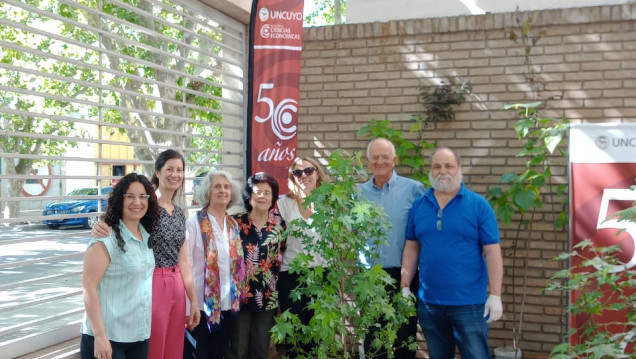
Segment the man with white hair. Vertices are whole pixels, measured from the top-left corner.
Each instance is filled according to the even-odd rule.
[[[397,160],[394,145],[388,139],[382,138],[371,140],[367,148],[367,155],[368,165],[373,175],[370,180],[359,186],[363,198],[375,202],[382,206],[392,227],[387,236],[387,245],[378,249],[379,259],[374,262],[370,261],[369,265],[381,264],[382,268],[395,280],[396,286],[388,289],[394,294],[398,293],[401,276],[401,263],[403,250],[405,243],[405,232],[409,211],[414,200],[426,191],[423,183],[398,175],[394,169]],[[413,316],[406,325],[401,327],[398,331],[393,353],[396,359],[414,359],[416,352],[408,350],[404,344],[410,338],[415,339],[417,328],[417,319]],[[386,358],[387,354],[383,352],[372,356],[367,354],[367,358],[378,359]],[[370,347],[371,334],[365,339],[365,353]],[[413,281],[412,291],[416,291],[417,281]],[[373,242],[373,238],[369,238],[369,245]],[[405,293],[411,293],[407,289]]]
[[[409,287],[419,264],[418,319],[427,343],[430,359],[441,359],[454,358],[456,345],[463,359],[482,359],[491,357],[488,342],[489,323],[500,319],[502,314],[501,294],[503,267],[498,226],[494,211],[485,198],[466,188],[463,182],[460,159],[456,152],[449,148],[441,147],[433,151],[429,176],[431,188],[413,203],[409,216],[406,233],[406,243],[403,254],[401,287]]]

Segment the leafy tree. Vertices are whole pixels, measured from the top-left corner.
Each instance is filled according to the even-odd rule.
[[[512,258],[521,258],[523,278],[518,286],[517,266],[512,267],[512,281],[511,292],[513,296],[521,295],[520,303],[513,301],[512,319],[513,323],[512,346],[515,350],[519,349],[522,330],[527,289],[527,280],[529,260],[523,253],[519,243],[526,238],[525,247],[533,226],[542,219],[539,210],[543,208],[544,202],[552,203],[557,195],[562,198],[560,211],[554,221],[555,231],[567,225],[566,198],[563,198],[568,188],[567,184],[555,184],[552,173],[553,166],[560,165],[567,156],[567,152],[563,144],[563,140],[568,130],[568,119],[540,118],[538,110],[542,102],[510,104],[504,108],[517,110],[519,118],[514,127],[515,132],[522,143],[522,148],[515,156],[525,160],[523,170],[515,170],[504,173],[499,179],[500,186],[491,187],[486,196],[500,221],[507,226],[514,222],[516,223],[512,245]]]
[[[13,45],[0,48],[0,84],[11,91],[0,91],[0,129],[11,135],[0,138],[0,149],[5,153],[51,156],[64,154],[67,149],[77,145],[73,138],[85,137],[86,133],[77,127],[73,120],[79,118],[116,124],[111,130],[125,133],[134,145],[135,159],[152,163],[158,153],[167,147],[204,149],[187,153],[187,161],[191,163],[219,163],[223,129],[213,124],[222,122],[222,83],[221,44],[224,40],[222,26],[206,25],[191,20],[198,16],[193,10],[166,2],[159,3],[146,0],[103,1],[93,0],[80,0],[71,3],[52,0],[31,0],[21,5],[0,4],[0,19],[15,22],[16,26],[0,25],[0,39]],[[37,163],[28,156],[17,156],[15,160],[5,160],[6,174],[24,175],[30,173]],[[11,179],[8,196],[19,198],[25,179]],[[11,218],[19,216],[19,202],[9,202]],[[153,165],[146,165],[143,172],[153,173]],[[56,141],[41,135],[58,136]],[[83,45],[76,45],[65,39],[77,41]],[[150,15],[159,16],[161,20],[151,19]],[[30,5],[43,11],[31,11]],[[91,66],[102,67],[100,72]],[[64,80],[73,77],[74,83]]]
[[[346,9],[346,0],[306,0],[309,1],[314,1],[315,6],[314,9],[311,13],[305,15],[305,24],[309,26],[324,25],[335,25],[344,23],[346,19],[345,11]]]
[[[487,196],[499,219],[506,225],[510,224],[514,215],[519,215],[521,219],[519,224],[527,224],[533,221],[532,214],[535,209],[542,208],[543,204],[542,195],[554,193],[561,196],[567,191],[567,184],[557,185],[555,191],[552,179],[552,166],[568,156],[563,144],[563,140],[568,129],[568,120],[562,119],[540,118],[538,112],[538,107],[543,103],[537,102],[508,105],[504,107],[508,109],[514,109],[518,111],[520,118],[515,125],[515,131],[519,140],[524,141],[522,150],[515,156],[526,159],[524,171],[520,172],[510,171],[501,176],[498,182],[509,185],[509,188],[494,187],[489,190]],[[563,208],[555,222],[555,227],[564,227],[567,223],[567,212]],[[532,216],[529,220],[523,217],[527,215]],[[558,156],[550,157],[555,151]]]
[[[31,173],[37,166],[45,163],[33,159],[32,155],[41,155],[56,156],[64,154],[67,147],[77,145],[74,141],[61,142],[45,137],[49,134],[67,138],[76,132],[74,123],[64,120],[64,116],[80,111],[77,105],[59,98],[78,96],[80,93],[93,91],[79,86],[75,88],[61,78],[43,78],[24,70],[42,69],[46,72],[72,76],[76,72],[83,78],[87,74],[80,69],[73,71],[67,66],[50,62],[47,58],[34,53],[23,52],[3,46],[0,50],[0,87],[15,89],[11,91],[0,91],[0,130],[7,135],[0,137],[0,151],[9,154],[16,154],[15,158],[4,159],[5,175],[25,175]],[[0,39],[15,42],[28,42],[34,49],[49,49],[52,40],[41,36],[29,36],[17,28],[0,25]],[[6,5],[0,7],[0,18],[5,19],[16,17],[21,24],[30,25],[37,21],[37,17]],[[20,197],[26,178],[19,178],[8,181],[8,197]],[[20,206],[20,201],[9,201],[7,205],[10,217],[18,217]],[[45,93],[51,96],[47,98],[28,96],[32,93]]]
[[[393,297],[387,293],[386,286],[397,285],[379,265],[367,269],[358,259],[361,252],[368,258],[378,258],[377,248],[385,242],[379,238],[385,238],[389,224],[381,207],[356,196],[356,188],[359,178],[367,175],[362,168],[360,152],[352,156],[343,151],[337,151],[330,156],[328,168],[335,181],[324,183],[306,198],[305,203],[314,205],[315,212],[312,216],[313,221],[310,225],[303,221],[293,221],[288,229],[289,233],[302,239],[305,247],[321,256],[327,264],[312,271],[308,269],[308,263],[313,259],[308,255],[299,253],[292,263],[290,271],[299,275],[299,287],[292,291],[292,298],[299,298],[302,294],[310,298],[309,308],[315,312],[308,326],[302,325],[296,315],[286,311],[278,318],[271,334],[278,343],[284,341],[300,350],[302,345],[312,342],[317,346],[309,353],[300,353],[303,358],[353,358],[358,345],[371,328],[375,328],[370,354],[390,349],[395,342],[397,329],[415,312],[413,303],[414,297],[405,298],[400,295]],[[319,234],[319,239],[315,242],[304,232],[309,227]],[[372,249],[367,246],[367,238],[377,238]],[[416,342],[395,344],[416,347]],[[382,327],[378,324],[381,319],[385,323]]]
[[[128,0],[123,2],[135,7],[134,11],[115,1],[88,1],[86,5],[95,8],[101,6],[102,13],[114,17],[116,21],[102,21],[101,16],[81,8],[63,4],[58,5],[57,12],[70,19],[83,18],[96,28],[105,27],[106,33],[117,35],[112,37],[104,36],[101,41],[106,50],[107,66],[112,71],[107,83],[122,90],[105,97],[113,107],[124,106],[133,110],[108,109],[105,117],[107,121],[138,127],[138,129],[126,132],[132,143],[144,144],[165,144],[175,147],[183,147],[188,140],[201,148],[220,150],[220,141],[208,141],[206,137],[221,138],[222,132],[219,127],[203,125],[199,122],[186,122],[178,118],[189,118],[198,121],[221,123],[221,84],[217,73],[210,70],[220,70],[220,61],[216,60],[221,50],[220,46],[214,45],[207,38],[222,42],[221,34],[210,28],[199,27],[187,17],[194,17],[194,11],[187,8],[180,9],[186,16],[180,17],[146,0]],[[136,159],[153,161],[160,150],[145,146],[136,146],[135,155]],[[62,35],[80,40],[85,38],[83,29],[65,26]],[[144,14],[158,12],[170,25],[147,18]],[[167,131],[181,133],[196,133],[201,137],[193,137],[168,134]],[[137,78],[132,80],[114,75],[123,72]],[[152,96],[155,90],[159,92],[160,103]],[[196,155],[191,153],[189,161],[197,160]],[[152,164],[144,172],[153,173]],[[136,26],[153,31],[137,30]],[[183,102],[194,106],[187,109]],[[122,54],[135,59],[129,61]],[[191,76],[183,76],[178,73],[184,72]],[[174,56],[166,56],[162,53],[168,53]]]
[[[511,293],[513,297],[511,314],[512,328],[512,346],[518,354],[521,348],[526,299],[529,286],[528,278],[530,261],[527,254],[532,237],[533,229],[540,224],[553,222],[554,232],[560,232],[567,223],[567,195],[568,185],[557,181],[552,174],[552,169],[558,166],[564,166],[567,161],[567,151],[564,140],[567,137],[569,122],[566,118],[551,118],[542,116],[541,112],[545,104],[542,100],[528,103],[514,103],[503,107],[507,110],[515,110],[518,117],[513,129],[522,147],[515,157],[523,160],[525,164],[519,169],[514,169],[503,174],[498,180],[499,186],[491,187],[486,196],[503,226],[515,225],[510,248],[513,261],[511,269],[512,278]],[[509,39],[520,46],[525,69],[525,79],[524,84],[528,85],[528,98],[539,99],[544,87],[541,78],[532,65],[532,49],[547,33],[543,30],[533,29],[531,16],[521,13],[517,10],[514,19],[516,25],[506,30]],[[550,205],[549,211],[556,214],[553,219],[541,213],[545,204]],[[521,269],[515,265],[518,260],[521,264]],[[503,243],[507,238],[501,238]]]

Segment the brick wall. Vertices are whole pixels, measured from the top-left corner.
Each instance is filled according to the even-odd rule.
[[[373,119],[390,119],[396,127],[408,133],[410,116],[424,109],[418,99],[418,86],[431,84],[448,77],[472,82],[473,90],[466,103],[458,107],[455,121],[435,124],[425,132],[426,139],[457,149],[461,156],[466,183],[473,189],[483,194],[494,185],[501,174],[524,163],[513,157],[520,147],[513,131],[516,113],[502,109],[504,104],[535,100],[524,81],[526,71],[521,47],[507,38],[506,28],[515,25],[513,13],[468,16],[309,28],[305,30],[302,60],[298,148],[300,154],[325,159],[333,149],[364,150],[369,139],[357,136],[357,130]],[[533,31],[545,30],[547,35],[531,48],[531,59],[537,78],[546,86],[537,99],[547,102],[543,116],[564,117],[573,122],[636,122],[636,3],[622,5],[531,12],[523,14],[533,19]],[[491,347],[511,345],[513,313],[518,311],[522,296],[522,283],[526,283],[525,313],[520,345],[526,358],[543,358],[560,339],[565,323],[564,306],[565,298],[557,293],[543,293],[547,278],[559,268],[552,258],[567,248],[567,235],[562,231],[555,232],[550,224],[554,216],[552,203],[547,198],[548,206],[539,213],[528,237],[517,242],[516,260],[512,250],[515,226],[501,229],[505,266],[504,295],[505,319],[492,325]],[[553,169],[557,181],[567,182],[567,171],[564,160],[563,166]],[[524,271],[524,259],[528,260],[528,270]]]

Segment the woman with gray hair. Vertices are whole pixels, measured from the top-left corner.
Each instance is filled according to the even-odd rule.
[[[202,309],[202,320],[192,331],[186,332],[186,343],[184,351],[184,358],[213,359],[222,358],[229,342],[240,306],[241,301],[245,295],[245,272],[242,245],[237,222],[227,212],[228,208],[239,201],[241,192],[239,185],[227,171],[212,170],[208,173],[195,193],[195,201],[202,205],[202,209],[187,219],[186,225],[186,238],[190,260],[192,264],[195,290]]]

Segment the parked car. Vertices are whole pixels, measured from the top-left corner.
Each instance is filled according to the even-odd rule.
[[[59,202],[52,202],[47,204],[42,215],[65,215],[72,214],[93,213],[98,211],[98,198],[90,199],[70,199]],[[80,225],[90,229],[98,220],[98,215],[86,217],[45,220],[42,222],[50,228],[56,229],[63,225]],[[87,188],[82,188],[71,191],[67,196],[97,196],[98,192],[98,187],[89,187]],[[101,195],[108,195],[111,191],[113,187],[104,187],[101,191]],[[107,203],[107,199],[101,199],[101,211],[105,210]]]

